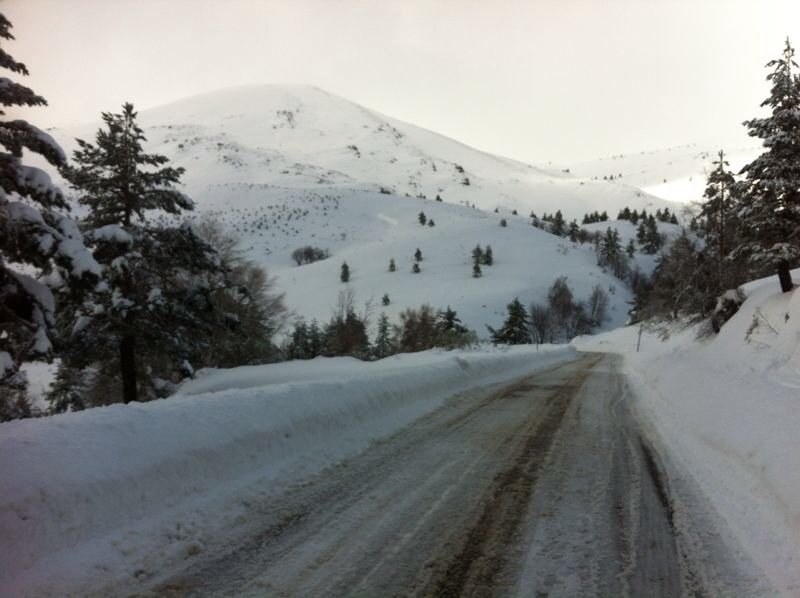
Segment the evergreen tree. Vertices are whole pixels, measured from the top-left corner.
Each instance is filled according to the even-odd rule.
[[[473,261],[472,276],[474,278],[478,278],[482,276],[482,270],[480,264],[480,262],[476,261],[474,263]]]
[[[552,220],[551,233],[558,236],[564,236],[566,229],[566,224],[562,213],[559,209]]]
[[[734,174],[726,169],[729,164],[725,159],[724,151],[719,151],[717,160],[713,163],[715,167],[708,176],[706,189],[704,193],[705,200],[701,209],[701,215],[704,219],[703,227],[706,237],[706,252],[716,264],[716,276],[718,285],[722,285],[724,261],[735,244],[736,222],[733,191],[735,187]]]
[[[387,306],[391,303],[390,298],[388,294],[389,293],[385,293],[382,298],[382,305]]]
[[[322,354],[323,346],[323,337],[322,332],[316,319],[313,319],[310,326],[309,325],[307,333],[308,343],[308,358],[314,358]]]
[[[473,263],[481,263],[483,260],[483,249],[479,243],[471,252]]]
[[[568,234],[570,241],[574,243],[578,241],[579,236],[580,232],[580,228],[576,220],[572,220],[569,226]]]
[[[395,260],[392,258],[391,257],[389,264],[388,271],[390,272],[394,272],[396,271],[396,267]]]
[[[422,251],[418,248],[417,248],[414,255],[415,262],[419,262],[423,260]]]
[[[419,264],[420,263],[415,261],[412,266],[412,272],[415,273],[420,273],[421,269]]]
[[[424,212],[420,212],[418,216],[418,220],[420,225],[425,225],[427,221],[427,218]]]
[[[444,311],[440,311],[437,317],[437,325],[440,331],[444,334],[453,334],[460,335],[467,334],[469,331],[462,323],[455,310],[454,310],[448,305]]]
[[[599,265],[611,267],[615,276],[620,279],[624,279],[628,269],[627,259],[622,247],[618,231],[609,227],[600,243],[598,259]]]
[[[708,281],[713,280],[708,268],[709,263],[697,249],[685,232],[672,243],[669,253],[659,258],[658,264],[654,272],[652,284],[647,297],[647,304],[643,312],[644,317],[657,316],[675,318],[682,313],[699,315],[704,318],[713,307],[716,301],[716,292],[709,288]]]
[[[3,78],[0,93],[0,173],[0,421],[29,415],[31,411],[25,398],[26,378],[19,368],[24,362],[51,358],[56,340],[55,302],[51,288],[38,276],[44,274],[51,283],[63,282],[60,292],[79,292],[93,286],[101,272],[100,267],[84,245],[81,234],[74,222],[63,214],[69,207],[60,190],[52,185],[50,178],[42,169],[22,164],[23,151],[38,154],[52,166],[61,167],[67,162],[63,151],[48,134],[23,120],[6,118],[5,108],[45,106],[47,101],[30,89],[7,78]],[[0,67],[18,75],[28,76],[28,69],[0,48]],[[0,39],[13,40],[10,22],[0,13]]]
[[[388,318],[385,313],[381,313],[378,322],[377,333],[372,348],[372,354],[375,359],[382,359],[394,353],[394,345],[391,330],[391,326]]]
[[[504,218],[500,220],[500,226],[503,227],[507,227],[507,222]]]
[[[487,245],[482,255],[481,260],[481,264],[489,266],[493,266],[493,252],[491,246]]]
[[[310,347],[308,329],[305,322],[302,318],[297,320],[294,326],[287,352],[287,358],[291,360],[294,359],[308,359],[310,356]]]
[[[435,223],[433,219],[429,219],[431,220],[428,220],[428,226],[430,227],[434,227],[435,225]]]
[[[343,261],[340,271],[340,281],[343,283],[348,283],[350,279],[350,269],[347,263]]]
[[[647,219],[642,219],[641,223],[637,226],[636,239],[640,247],[644,245],[646,241],[647,237]]]
[[[525,308],[517,297],[507,307],[507,316],[502,327],[497,330],[487,326],[491,335],[493,344],[505,344],[514,345],[531,343],[531,336],[529,324],[528,315]]]
[[[635,255],[636,247],[633,238],[631,238],[628,243],[626,247],[626,252],[629,258],[633,258]]]
[[[654,216],[650,214],[644,222],[645,228],[644,243],[642,248],[644,252],[651,255],[657,253],[663,245],[663,239],[658,231],[657,222]]]
[[[63,359],[69,367],[82,367],[90,363],[106,363],[101,369],[111,377],[109,383],[119,379],[124,403],[140,400],[140,382],[147,382],[148,398],[154,397],[166,378],[194,374],[192,363],[208,345],[211,332],[225,322],[214,306],[211,295],[214,290],[228,286],[217,251],[196,235],[190,226],[170,227],[148,225],[147,214],[154,210],[176,215],[193,209],[193,202],[176,189],[184,169],[170,167],[165,156],[143,153],[142,144],[146,139],[136,120],[136,113],[131,104],[125,104],[120,114],[102,113],[106,129],[98,130],[94,144],[79,139],[73,166],[64,168],[63,174],[79,194],[79,202],[88,208],[86,238],[93,248],[93,255],[103,267],[103,282],[64,319],[65,329],[70,331],[69,352]],[[110,363],[109,345],[117,348],[118,362]]]
[[[741,244],[736,251],[736,256],[748,259],[759,274],[771,269],[777,269],[782,290],[786,292],[793,288],[789,267],[797,264],[800,257],[800,78],[792,69],[798,67],[794,60],[794,49],[787,38],[782,56],[766,65],[773,70],[766,78],[772,85],[770,96],[761,105],[771,110],[770,116],[748,120],[744,123],[750,136],[762,139],[765,151],[740,171],[747,178],[742,182],[739,215]]]

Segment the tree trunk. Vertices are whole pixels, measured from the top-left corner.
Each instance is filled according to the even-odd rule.
[[[782,292],[787,292],[793,290],[793,284],[790,272],[789,264],[787,260],[782,260],[778,265],[778,274]]]
[[[135,359],[135,336],[131,334],[127,334],[121,339],[120,346],[120,357],[121,373],[123,389],[123,402],[127,404],[138,400],[137,393],[136,368]]]

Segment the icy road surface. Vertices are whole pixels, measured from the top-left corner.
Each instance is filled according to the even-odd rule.
[[[232,553],[205,560],[153,589],[151,596],[614,596],[749,595],[756,592],[754,582],[741,573],[713,526],[714,516],[688,485],[672,480],[667,464],[635,419],[629,394],[615,355],[587,354],[578,359],[479,395],[465,394],[352,459],[326,471],[312,481],[252,511],[252,537]]]

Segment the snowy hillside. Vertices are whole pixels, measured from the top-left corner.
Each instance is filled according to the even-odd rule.
[[[614,156],[570,165],[570,171],[576,176],[600,180],[613,176],[615,181],[638,187],[650,194],[671,201],[685,203],[701,200],[704,192],[707,172],[712,169],[711,162],[715,160],[720,149],[724,150],[733,172],[737,172],[763,150],[756,144],[742,146],[695,144]]]
[[[567,173],[539,168],[472,149],[456,141],[376,113],[313,87],[260,86],[232,89],[199,96],[140,113],[140,121],[148,137],[148,150],[166,154],[176,165],[186,167],[186,191],[198,203],[198,215],[211,215],[239,234],[251,258],[267,266],[298,316],[327,320],[343,286],[339,279],[340,266],[345,260],[353,271],[351,282],[359,307],[371,300],[374,314],[383,309],[392,318],[402,309],[426,302],[436,307],[452,306],[470,328],[485,336],[485,324],[499,325],[507,303],[517,295],[523,302],[542,301],[555,278],[566,274],[577,299],[584,299],[596,283],[611,293],[611,327],[624,323],[630,296],[622,283],[596,268],[596,258],[589,246],[580,247],[531,227],[528,215],[533,209],[540,216],[560,209],[568,220],[596,210],[613,212],[625,206],[652,211],[669,204],[626,184],[578,179]],[[470,251],[477,244],[493,246],[495,266],[484,268],[483,278],[472,279]],[[298,267],[291,259],[292,251],[307,244],[332,252],[330,259]],[[67,151],[75,147],[74,137],[92,140],[96,124],[81,129],[54,132]],[[415,249],[422,250],[421,274],[411,274]],[[421,211],[437,226],[421,226],[416,220]],[[388,293],[392,303],[385,309],[378,303]],[[397,273],[386,271],[391,258],[397,262]]]
[[[797,470],[800,447],[797,431],[800,426],[800,290],[781,294],[777,278],[773,276],[740,287],[747,299],[735,316],[722,327],[721,333],[705,341],[696,339],[697,329],[673,330],[666,340],[654,331],[643,333],[640,352],[636,354],[638,326],[623,328],[593,337],[573,341],[580,350],[611,351],[625,354],[628,376],[634,383],[644,411],[666,445],[672,449],[691,478],[670,480],[672,484],[695,483],[717,509],[707,517],[721,517],[725,523],[719,528],[732,530],[731,544],[739,547],[783,594],[795,596],[800,592],[800,481]],[[800,270],[794,270],[794,281],[800,280]],[[688,514],[692,504],[682,510]]]
[[[306,188],[344,185],[375,189],[382,186],[398,195],[436,197],[437,193],[448,203],[475,205],[483,209],[516,209],[522,214],[561,211],[569,218],[576,218],[596,209],[616,210],[628,204],[633,209],[664,207],[664,203],[630,186],[578,180],[558,170],[536,167],[473,149],[454,140],[380,114],[312,86],[255,86],[224,90],[186,99],[140,113],[153,147],[187,168],[186,181],[190,191],[202,199],[215,202],[213,186],[222,183],[253,183]]]
[[[580,227],[590,233],[598,233],[603,234],[609,228],[616,230],[619,234],[622,244],[624,248],[632,238],[636,242],[637,234],[637,226],[626,220],[611,220],[602,222],[584,224]],[[662,252],[654,254],[644,254],[637,245],[637,250],[631,261],[631,267],[636,267],[643,273],[649,276],[654,271]],[[665,245],[662,251],[667,251],[676,237],[682,234],[683,226],[658,221],[656,227],[665,240]]]
[[[500,325],[507,303],[516,296],[526,303],[546,300],[547,289],[558,276],[566,275],[577,299],[585,299],[597,283],[610,293],[612,300],[610,327],[624,324],[631,294],[622,282],[598,268],[591,244],[580,246],[532,227],[526,217],[505,215],[508,225],[500,227],[501,215],[420,199],[401,199],[373,192],[333,190],[321,195],[283,188],[255,200],[245,192],[241,195],[228,191],[230,205],[243,206],[240,213],[227,210],[214,215],[245,234],[250,244],[250,255],[268,265],[287,295],[287,304],[301,316],[327,321],[340,291],[352,287],[359,307],[371,300],[374,312],[385,311],[391,318],[404,308],[427,302],[436,307],[453,306],[466,325],[485,336],[485,324]],[[307,243],[331,250],[331,258],[299,267],[290,258],[292,250]],[[493,248],[494,266],[484,266],[482,278],[472,278],[471,250],[478,244]],[[340,283],[340,266],[345,261],[351,269],[350,285]],[[417,247],[422,251],[421,273],[411,272]],[[422,210],[436,226],[420,225],[416,217]],[[390,258],[396,260],[397,272],[388,272]],[[390,306],[379,304],[384,294],[390,295]]]

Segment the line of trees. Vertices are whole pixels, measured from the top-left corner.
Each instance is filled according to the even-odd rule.
[[[514,345],[521,344],[567,342],[579,335],[590,333],[608,319],[609,294],[599,285],[595,285],[586,301],[576,301],[566,278],[562,276],[556,279],[549,290],[546,304],[532,303],[528,310],[516,297],[507,307],[507,316],[502,326],[498,329],[487,326],[493,343]]]
[[[416,352],[436,347],[449,349],[467,346],[477,341],[475,335],[464,326],[455,311],[449,307],[443,310],[437,310],[426,304],[416,308],[405,309],[399,315],[399,321],[393,325],[385,313],[381,313],[377,321],[377,331],[374,339],[370,341],[368,333],[370,322],[371,307],[368,303],[361,312],[356,311],[353,290],[340,291],[337,305],[329,322],[321,326],[315,319],[309,325],[302,319],[297,319],[287,342],[282,349],[285,359],[312,359],[318,356],[350,356],[365,360],[380,359],[397,353]]]
[[[767,78],[771,85],[770,95],[761,104],[771,111],[767,116],[744,121],[749,135],[762,140],[764,151],[737,174],[732,172],[724,152],[720,151],[709,174],[700,213],[693,222],[692,230],[700,242],[685,232],[660,259],[651,281],[641,287],[637,295],[637,305],[642,317],[672,318],[683,317],[709,319],[715,332],[736,310],[731,308],[732,294],[728,291],[751,279],[776,274],[782,291],[787,292],[795,288],[789,271],[800,264],[800,78],[794,58],[795,51],[787,38],[782,55],[766,65],[770,71]]]

